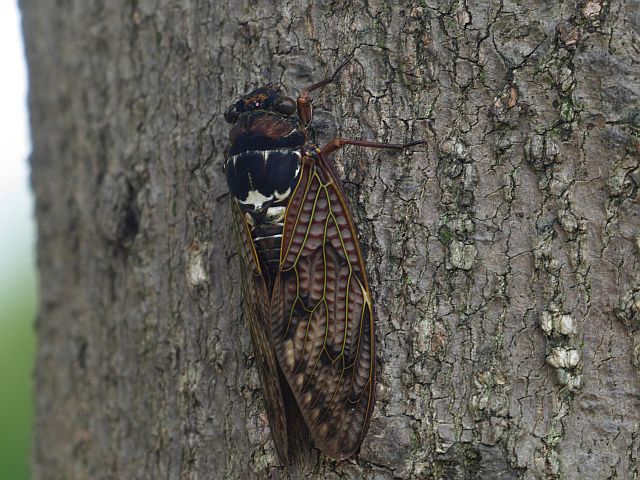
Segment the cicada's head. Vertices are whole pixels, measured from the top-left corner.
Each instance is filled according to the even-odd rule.
[[[260,111],[269,111],[284,116],[291,116],[295,114],[297,109],[295,101],[292,98],[279,94],[279,87],[270,84],[264,86],[254,90],[240,98],[240,99],[230,105],[224,114],[225,121],[229,123],[235,123],[240,115],[247,112]]]

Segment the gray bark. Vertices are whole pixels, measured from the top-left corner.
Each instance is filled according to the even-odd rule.
[[[376,307],[379,391],[375,413],[358,460],[338,463],[321,458],[306,467],[308,478],[436,479],[555,478],[575,479],[638,478],[640,425],[640,138],[639,10],[633,1],[527,1],[315,2],[95,1],[67,0],[55,3],[22,0],[31,86],[30,96],[41,296],[37,328],[40,341],[36,368],[37,412],[32,468],[35,479],[256,478],[297,476],[280,468],[270,437],[247,329],[243,322],[235,245],[221,164],[228,128],[220,115],[235,97],[268,80],[282,81],[293,93],[323,76],[350,54],[356,56],[337,82],[315,98],[317,117],[342,136],[396,142],[425,138],[429,146],[400,154],[349,148],[336,156],[365,250]]]

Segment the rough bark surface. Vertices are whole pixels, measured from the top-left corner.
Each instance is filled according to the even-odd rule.
[[[221,165],[228,128],[221,115],[230,100],[267,80],[282,81],[294,92],[321,78],[349,54],[355,57],[337,84],[326,88],[315,103],[320,125],[347,137],[397,142],[425,138],[429,146],[401,154],[349,148],[334,158],[344,177],[364,246],[377,308],[378,400],[370,430],[357,460],[338,463],[320,457],[305,468],[308,479],[637,478],[640,474],[640,139],[640,11],[633,0],[363,2],[109,0],[62,0],[57,3],[22,0],[31,85],[30,97],[41,297],[38,321],[37,423],[34,435],[34,479],[303,478],[303,473],[282,472],[271,441],[248,335],[241,313],[237,258]]]

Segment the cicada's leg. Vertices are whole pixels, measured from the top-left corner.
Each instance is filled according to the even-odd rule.
[[[226,192],[217,196],[215,200],[218,202],[220,202],[230,195],[230,192]]]
[[[352,57],[348,57],[343,63],[338,66],[332,75],[308,87],[302,91],[297,99],[297,112],[300,119],[304,125],[308,125],[312,119],[312,111],[311,100],[309,96],[310,92],[321,88],[334,81],[335,81],[341,70],[345,67]]]
[[[354,140],[342,138],[335,138],[327,144],[321,150],[322,154],[327,155],[347,145],[362,146],[362,147],[384,149],[395,149],[399,150],[422,144],[426,144],[427,142],[423,140],[410,142],[405,144],[397,144],[383,143],[365,140]]]

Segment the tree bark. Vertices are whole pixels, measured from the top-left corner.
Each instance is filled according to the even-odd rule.
[[[638,34],[640,15],[634,2],[591,0],[576,2],[515,1],[329,2],[277,1],[214,2],[65,0],[55,3],[22,0],[31,85],[30,100],[40,279],[39,348],[36,371],[37,414],[32,468],[36,479],[228,478],[529,479],[639,478],[640,434],[640,138]],[[349,148],[335,156],[360,233],[375,299],[379,390],[370,429],[357,460],[337,463],[321,457],[296,474],[280,467],[270,436],[247,329],[242,316],[236,249],[221,164],[228,128],[221,115],[237,96],[270,80],[283,82],[292,94],[327,74],[351,53],[354,57],[337,82],[315,97],[319,143],[332,135],[398,143],[425,138],[429,146],[402,153]]]

